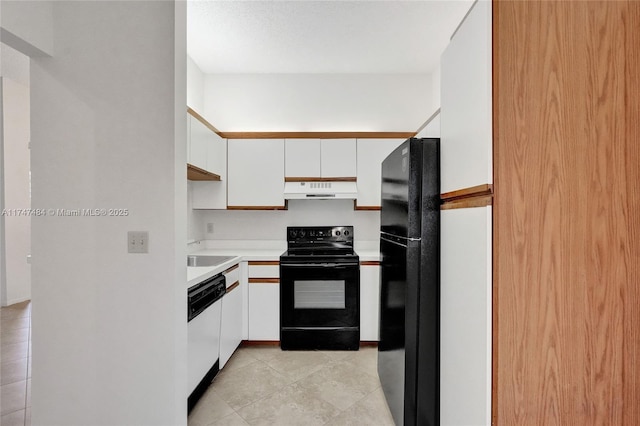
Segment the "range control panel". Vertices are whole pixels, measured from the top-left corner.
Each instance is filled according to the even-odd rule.
[[[287,227],[287,237],[289,244],[304,243],[318,241],[325,241],[329,242],[336,241],[353,241],[353,226],[322,226],[318,227]]]

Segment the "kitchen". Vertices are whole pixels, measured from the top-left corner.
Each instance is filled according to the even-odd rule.
[[[201,52],[197,60],[189,58],[187,73],[191,152],[202,152],[200,137],[208,134],[209,144],[218,146],[218,157],[227,158],[226,164],[209,157],[212,168],[200,161],[207,155],[200,154],[190,164],[219,176],[221,180],[189,182],[191,249],[199,254],[222,255],[254,251],[242,257],[241,274],[247,278],[231,293],[243,296],[244,318],[238,311],[236,322],[244,322],[242,340],[286,344],[279,327],[278,278],[283,292],[283,276],[278,275],[278,260],[286,248],[287,226],[355,225],[355,252],[360,256],[360,341],[373,343],[378,340],[380,195],[380,162],[395,148],[434,115],[423,135],[430,131],[436,133],[438,101],[415,103],[405,101],[417,91],[425,94],[424,98],[439,97],[437,76],[411,73],[407,62],[393,64],[403,75],[347,74],[337,72],[342,68],[357,68],[360,64],[344,63],[345,54],[332,64],[335,54],[319,50],[316,68],[332,75],[299,74],[225,75],[204,74],[197,64],[212,63],[215,69],[235,66],[220,60],[214,61],[203,55],[196,38],[192,52]],[[336,38],[349,27],[359,27],[351,30],[382,45],[373,50],[385,50],[383,41],[361,27],[348,8],[333,16],[341,7],[314,9],[258,6],[243,14],[262,17],[243,37],[263,40],[273,34],[258,34],[266,24],[285,30],[292,13],[296,12],[297,27],[313,27],[280,42],[287,45],[292,40],[304,40],[305,47],[294,46],[291,60],[275,48],[265,48],[280,61],[266,61],[257,50],[239,62],[248,61],[254,69],[282,67],[282,62],[296,68],[310,67],[309,63],[293,60],[323,46],[317,40]],[[200,16],[213,17],[205,25],[197,15],[190,33],[200,38],[199,28],[218,29],[232,27],[238,7],[220,8],[215,14],[199,2]],[[301,181],[308,186],[322,182],[334,187],[319,189],[317,194],[296,194],[292,187]],[[386,15],[397,10],[379,7],[381,23],[373,20],[368,23],[374,30],[383,27]],[[351,135],[341,132],[307,133],[295,129],[354,129]],[[386,93],[374,105],[362,105],[361,99],[369,99],[374,91]],[[452,33],[465,11],[460,3],[460,11],[444,33]],[[259,112],[259,106],[270,101],[277,102],[277,109]],[[406,22],[393,28],[415,28],[415,24]],[[317,14],[329,15],[323,23],[309,24],[320,19]],[[268,136],[246,133],[252,131],[271,131]],[[438,35],[438,43],[445,47],[448,38]],[[215,40],[223,36],[215,32],[204,39]],[[290,93],[286,99],[276,100],[279,92]],[[349,123],[368,120],[365,128]],[[388,50],[371,56],[389,58]],[[218,369],[228,361],[221,354]],[[229,44],[241,36],[227,35]],[[222,300],[223,335],[224,331],[224,296]],[[269,268],[273,270],[265,273],[251,271]],[[376,8],[367,7],[370,19]],[[353,188],[336,190],[337,184]],[[370,69],[381,68],[371,60]],[[245,170],[253,170],[252,176],[246,176]],[[435,34],[434,28],[423,31]],[[249,121],[243,114],[256,118]],[[391,27],[384,34],[395,32]],[[354,94],[345,97],[346,90]]]
[[[184,281],[187,240],[206,238],[207,224],[212,222],[215,238],[230,238],[228,211],[204,214],[194,234],[185,236],[187,189],[180,186],[185,180],[186,151],[184,109],[188,97],[179,82],[185,82],[186,10],[170,3],[44,3],[44,14],[36,2],[3,2],[2,25],[4,40],[31,56],[32,184],[34,208],[130,208],[130,217],[93,219],[33,218],[32,239],[34,373],[32,393],[34,424],[186,424],[186,296],[183,285],[178,289],[174,283]],[[485,268],[484,280],[493,283],[494,316],[487,314],[486,323],[493,323],[492,356],[485,359],[495,384],[488,399],[472,409],[484,411],[489,404],[495,424],[538,424],[551,418],[566,423],[568,415],[584,424],[626,418],[626,424],[637,424],[638,409],[606,401],[637,401],[637,375],[619,373],[633,371],[638,342],[628,324],[637,323],[637,288],[633,286],[638,237],[633,214],[616,214],[610,206],[638,207],[625,183],[637,180],[637,151],[631,148],[635,102],[613,102],[637,91],[637,61],[631,51],[639,11],[634,3],[499,2],[494,4],[494,80],[499,74],[501,85],[493,87],[494,162],[484,176],[496,174],[493,198],[488,187],[475,189],[493,201],[494,229],[484,208],[443,210],[443,224],[456,238],[443,239],[443,249],[461,253],[470,248],[463,243],[472,235],[485,245],[470,249],[494,252],[493,268]],[[143,256],[125,253],[125,234],[133,229],[149,231],[149,253]],[[237,212],[242,227],[253,223],[256,214],[278,221],[291,217],[294,225],[307,225],[291,211]],[[469,279],[467,262],[478,257],[464,257],[448,265],[450,283]],[[442,187],[443,192],[492,183],[491,178]],[[614,131],[611,138],[595,137],[589,122]],[[229,128],[214,121],[224,131],[264,131],[266,126]],[[449,370],[444,385],[464,379],[464,372]],[[27,19],[11,19],[19,5],[32,10]],[[615,201],[595,173],[601,173],[616,191]],[[492,296],[458,292],[467,302]],[[464,203],[465,194],[450,194],[450,203]],[[595,60],[603,49],[616,60]],[[574,110],[570,99],[585,99],[583,107]],[[575,143],[580,138],[590,141],[589,149]],[[596,196],[591,196],[586,182],[594,183]],[[465,341],[455,340],[444,343],[465,347]],[[519,69],[526,78],[514,78],[513,69]],[[559,37],[563,42],[545,44],[548,38]],[[608,291],[601,290],[596,282],[608,282]],[[123,62],[104,60],[116,53]],[[264,237],[273,238],[269,230],[259,229]],[[607,154],[595,162],[596,150]],[[273,113],[272,102],[261,107]],[[465,358],[450,359],[463,366]],[[453,414],[464,416],[469,407]],[[371,212],[351,212],[362,217]],[[541,188],[553,188],[547,196]]]

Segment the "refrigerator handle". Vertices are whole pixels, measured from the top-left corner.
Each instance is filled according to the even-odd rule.
[[[398,241],[386,238],[383,234],[380,238],[384,241],[400,246],[405,248],[409,247],[407,245]]]

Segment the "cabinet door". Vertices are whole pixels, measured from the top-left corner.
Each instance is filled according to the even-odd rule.
[[[192,181],[192,209],[226,209],[227,205],[227,140],[220,137],[216,134],[212,132],[213,136],[208,152],[208,165],[212,167],[209,171],[220,175],[221,181]]]
[[[321,171],[321,177],[325,178],[346,177],[356,177],[356,139],[323,139],[321,142],[321,159],[320,163]]]
[[[228,144],[228,206],[262,208],[271,208],[284,207],[284,139],[229,139]]]
[[[242,296],[241,287],[237,286],[224,295],[222,302],[221,342],[220,343],[220,370],[225,365],[228,360],[242,341],[242,329],[243,321]]]
[[[441,425],[491,425],[491,328],[492,324],[491,253],[492,230],[491,221],[491,207],[443,210],[441,216],[441,405]],[[464,409],[460,409],[460,401],[464,401]]]
[[[381,203],[381,163],[392,151],[404,141],[404,139],[357,139],[357,180],[358,192],[357,207],[380,207]]]
[[[321,148],[320,139],[285,139],[285,177],[320,177],[320,150]]]
[[[193,116],[189,115],[189,127],[190,129],[189,134],[190,140],[189,145],[190,149],[188,157],[188,163],[204,170],[208,170],[207,162],[208,156],[208,146],[214,133]]]
[[[259,282],[255,283],[249,283],[249,340],[257,340],[278,341],[280,332],[280,319],[279,304],[280,306],[279,284],[266,282],[264,283]]]
[[[441,101],[440,130],[442,142],[441,147],[441,187],[443,193],[483,184],[492,183],[492,51],[491,44],[492,30],[491,1],[477,1],[447,47],[441,58]]]
[[[379,319],[380,297],[380,277],[379,275],[380,269],[379,265],[362,265],[360,268],[360,337],[362,341],[379,341]]]

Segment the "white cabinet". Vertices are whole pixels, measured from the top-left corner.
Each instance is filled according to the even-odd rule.
[[[320,139],[285,139],[285,177],[321,177],[320,162],[321,143]]]
[[[222,302],[222,314],[220,344],[220,370],[224,366],[241,342],[243,334],[243,318],[244,314],[243,307],[243,292],[246,285],[241,283],[240,276],[240,269],[237,267],[229,272],[225,272],[225,277],[227,280],[227,292],[224,296]]]
[[[226,209],[227,205],[227,140],[222,138],[216,134],[212,133],[214,135],[209,146],[207,157],[207,164],[212,165],[213,169],[208,170],[220,176],[220,181],[192,181],[192,209]]]
[[[188,151],[187,162],[192,165],[205,171],[221,176],[226,168],[226,140],[213,131],[193,115],[188,114]]]
[[[365,264],[360,266],[360,341],[379,341],[379,319],[380,297],[380,268],[379,264]]]
[[[284,139],[228,139],[228,169],[227,206],[232,207],[261,208],[284,208]]]
[[[443,210],[441,217],[441,369],[440,392],[442,425],[491,425],[491,363],[492,273],[491,244],[492,238],[491,207]],[[464,401],[464,409],[460,409],[460,401]]]
[[[492,29],[491,2],[482,0],[475,3],[472,9],[455,34],[441,57],[441,101],[440,132],[442,141],[441,148],[441,189],[443,193],[471,187],[482,184],[492,184]]]
[[[381,165],[383,160],[398,146],[406,139],[357,139],[357,181],[358,191],[357,206],[361,208],[364,207],[379,207],[381,204]]]
[[[348,177],[356,177],[356,153],[357,151],[355,139],[323,139],[321,142],[321,177],[325,178]]]
[[[279,272],[279,261],[249,261],[248,282],[249,297],[248,300],[248,340],[263,341],[278,341],[280,334],[280,295]]]
[[[285,144],[285,176],[289,178],[340,178],[356,176],[356,139],[286,139]]]
[[[204,170],[208,170],[207,164],[208,154],[207,148],[213,133],[197,119],[190,115],[188,115],[189,137],[189,142],[188,163]]]

